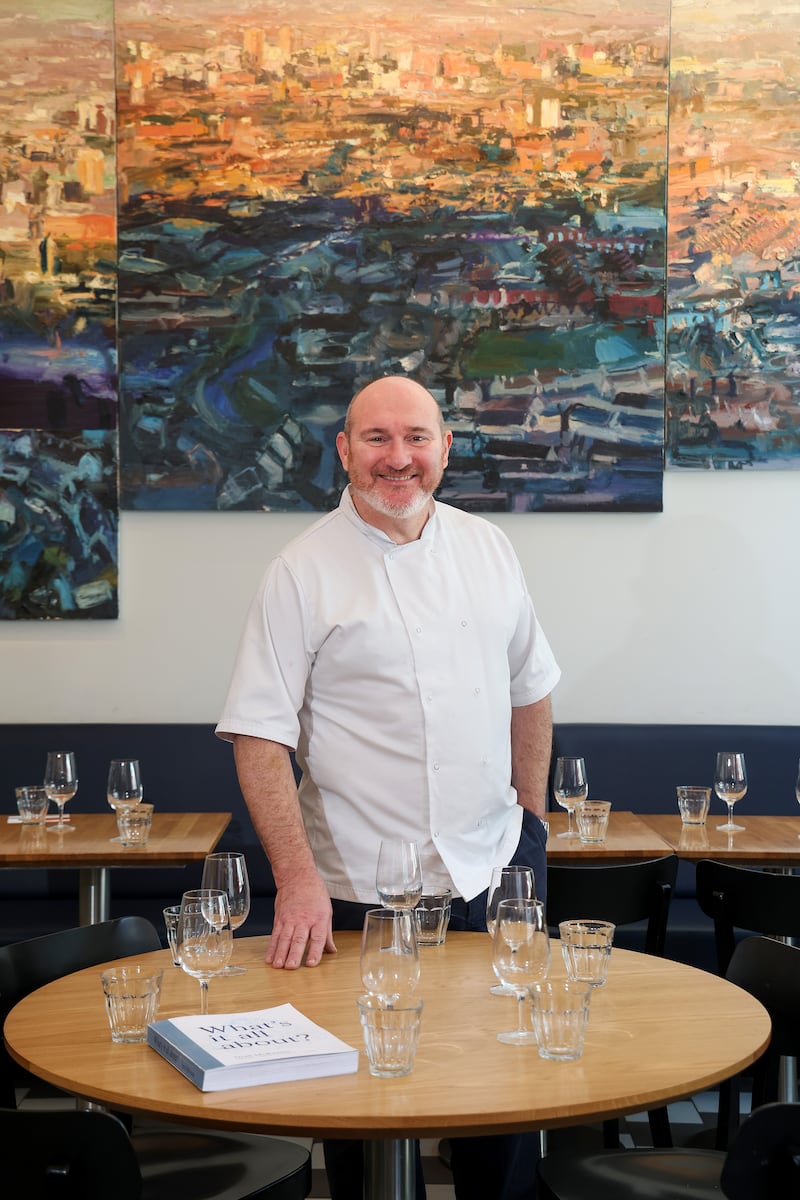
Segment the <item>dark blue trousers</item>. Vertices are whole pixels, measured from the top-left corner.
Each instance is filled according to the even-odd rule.
[[[539,1153],[538,1132],[519,1134],[450,1138],[451,1162],[456,1200],[536,1200],[536,1166]],[[325,1140],[323,1147],[331,1200],[360,1200],[363,1195],[363,1144],[360,1140]],[[546,902],[546,856],[544,828],[536,818],[525,811],[520,841],[511,862],[515,865],[527,865],[533,867],[538,898]],[[467,902],[457,897],[453,902],[450,924],[452,930],[485,932],[486,892]],[[362,929],[365,911],[372,906],[333,900],[333,929]],[[425,1188],[420,1157],[417,1149],[416,1180],[417,1200],[425,1200]]]

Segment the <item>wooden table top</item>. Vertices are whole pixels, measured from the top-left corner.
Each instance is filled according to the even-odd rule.
[[[667,856],[673,853],[672,847],[647,821],[643,816],[627,811],[617,811],[612,806],[606,840],[603,844],[583,845],[578,836],[569,838],[557,836],[568,828],[568,814],[564,811],[552,811],[547,813],[549,832],[547,843],[547,860],[555,863],[618,860],[643,860]]]
[[[338,954],[326,956],[317,968],[281,972],[263,964],[267,938],[234,938],[234,961],[246,966],[246,974],[210,981],[210,1005],[212,1012],[245,1011],[287,1002],[361,1051],[356,1074],[209,1093],[201,1092],[146,1044],[118,1045],[110,1040],[97,967],[62,978],[29,995],[14,1008],[5,1023],[5,1041],[15,1059],[41,1077],[76,1094],[127,1110],[198,1124],[267,1133],[376,1138],[500,1132],[579,1123],[586,1119],[642,1110],[702,1090],[750,1064],[767,1045],[770,1029],[768,1014],[756,1000],[720,977],[677,963],[619,949],[612,951],[607,986],[593,993],[584,1057],[573,1063],[544,1062],[533,1048],[499,1044],[495,1033],[516,1027],[515,1000],[489,994],[494,980],[488,934],[450,932],[444,946],[423,948],[419,993],[424,999],[421,1039],[413,1073],[402,1079],[378,1079],[366,1068],[356,1003],[360,991],[359,933],[337,933]],[[165,967],[159,1018],[199,1012],[199,983],[172,965],[167,951],[142,957]],[[553,942],[552,976],[563,975],[562,956]]]
[[[742,864],[800,865],[800,816],[784,816],[749,813],[738,805],[734,812],[735,822],[745,827],[741,832],[720,832],[717,828],[727,817],[722,813],[710,811],[704,826],[683,826],[678,814],[655,814],[642,817],[653,830],[670,845],[679,857],[693,861],[709,858]]]
[[[28,867],[47,868],[116,867],[149,865],[182,866],[189,862],[201,860],[214,849],[231,820],[231,813],[212,813],[154,812],[151,834],[145,846],[125,847],[113,839],[117,834],[116,816],[110,811],[102,814],[68,813],[69,823],[75,827],[73,832],[58,833],[54,823],[43,827],[27,826],[0,820],[0,867]]]

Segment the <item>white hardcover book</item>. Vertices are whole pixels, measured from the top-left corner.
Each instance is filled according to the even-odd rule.
[[[268,1009],[201,1016],[185,1016],[155,1021],[147,1027],[148,1044],[204,1092],[356,1072],[359,1051],[305,1017],[289,1003]]]

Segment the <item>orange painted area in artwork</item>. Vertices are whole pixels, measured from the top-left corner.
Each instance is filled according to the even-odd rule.
[[[75,240],[82,245],[104,242],[114,242],[116,238],[116,219],[113,214],[91,213],[82,214],[47,214],[47,232],[59,239]]]

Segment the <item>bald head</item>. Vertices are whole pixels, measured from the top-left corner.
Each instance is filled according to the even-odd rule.
[[[354,421],[365,408],[372,411],[373,406],[379,411],[385,404],[396,408],[406,403],[410,406],[420,404],[429,410],[431,418],[437,423],[440,432],[444,435],[444,424],[440,407],[430,392],[417,382],[405,376],[387,376],[372,381],[356,392],[349,404],[345,417],[344,430],[346,437],[350,436]]]
[[[384,530],[396,541],[408,541],[418,537],[433,508],[431,501],[447,463],[452,434],[445,430],[441,410],[433,397],[423,386],[406,377],[397,376],[378,379],[361,389],[354,397],[348,409],[344,430],[337,435],[336,446],[350,481],[350,495],[357,510],[364,520]]]

